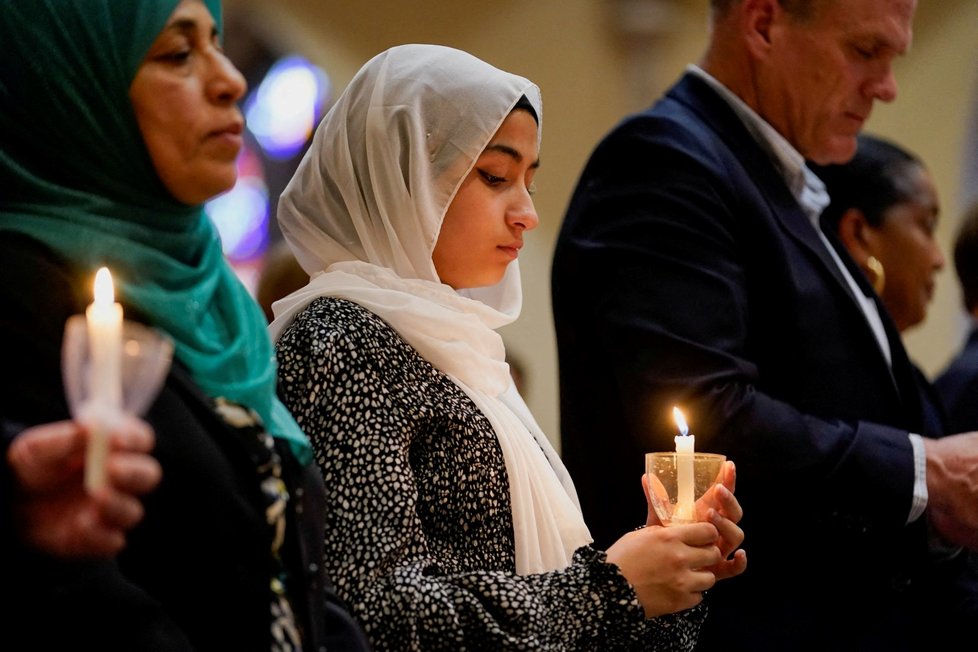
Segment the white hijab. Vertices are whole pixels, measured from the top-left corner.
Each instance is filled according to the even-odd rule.
[[[522,77],[503,72],[462,51],[435,45],[402,45],[383,52],[365,64],[319,126],[311,146],[279,201],[278,218],[283,234],[311,280],[307,286],[274,303],[271,336],[277,340],[299,312],[318,297],[329,296],[353,301],[384,319],[432,365],[449,376],[476,404],[492,424],[503,452],[511,492],[517,573],[539,573],[567,567],[575,549],[591,542],[569,474],[514,387],[505,358],[504,344],[496,329],[517,319],[522,301],[518,264],[514,261],[496,286],[458,291],[440,282],[431,257],[445,213],[463,179],[522,95],[530,101],[539,119],[543,118],[539,87]]]

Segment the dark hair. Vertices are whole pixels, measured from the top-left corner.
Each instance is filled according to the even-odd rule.
[[[919,158],[888,140],[868,134],[858,136],[856,154],[848,163],[822,166],[809,164],[810,169],[825,183],[831,202],[821,216],[822,225],[828,230],[837,231],[842,215],[850,209],[855,208],[861,212],[870,225],[877,227],[882,224],[886,211],[893,205],[910,199],[912,190],[909,174],[913,169],[924,166]]]
[[[825,0],[777,0],[783,10],[794,18],[799,21],[806,21],[813,17],[816,11],[821,5],[825,3]],[[714,15],[718,17],[723,15],[735,5],[744,0],[710,0],[710,6]]]
[[[955,239],[954,250],[954,264],[961,288],[966,309],[970,312],[978,305],[978,203],[976,201],[964,215]]]
[[[539,126],[539,119],[536,110],[526,96],[522,95],[513,108],[512,111],[520,110],[524,110],[530,113],[534,120]]]

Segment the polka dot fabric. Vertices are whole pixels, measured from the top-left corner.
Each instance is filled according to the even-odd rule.
[[[502,453],[488,420],[453,382],[423,359],[383,320],[353,302],[327,297],[312,302],[283,334],[277,345],[281,396],[311,439],[327,487],[326,565],[340,595],[348,602],[378,650],[535,650],[691,650],[705,612],[701,607],[681,614],[646,621],[633,591],[602,551],[582,546],[567,569],[538,575],[516,576],[508,483]]]

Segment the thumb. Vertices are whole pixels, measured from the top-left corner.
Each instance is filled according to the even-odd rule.
[[[649,485],[649,478],[648,474],[642,474],[642,484],[647,503],[647,519],[646,524],[647,526],[660,525],[662,524],[654,508]]]

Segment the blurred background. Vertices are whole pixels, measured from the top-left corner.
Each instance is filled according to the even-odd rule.
[[[305,151],[316,124],[361,65],[380,51],[401,43],[436,43],[464,49],[500,68],[526,77],[540,85],[544,100],[543,144],[535,198],[541,223],[529,236],[520,261],[524,286],[524,307],[520,321],[502,330],[510,355],[522,368],[523,394],[543,429],[558,446],[556,354],[550,305],[550,264],[555,237],[578,176],[592,148],[619,119],[652,103],[701,53],[706,43],[708,0],[416,0],[225,0],[225,50],[250,82],[244,106],[248,124],[247,146],[239,161],[240,179],[234,190],[208,204],[207,211],[219,226],[226,253],[252,292],[269,252],[282,239],[274,218],[276,200]],[[963,341],[968,329],[950,253],[959,218],[970,202],[978,200],[978,41],[973,30],[978,23],[978,2],[970,0],[921,1],[917,7],[912,51],[895,64],[900,94],[894,103],[877,107],[866,129],[894,140],[920,155],[934,176],[943,208],[937,235],[947,259],[926,321],[905,337],[910,355],[931,378],[941,370]]]

